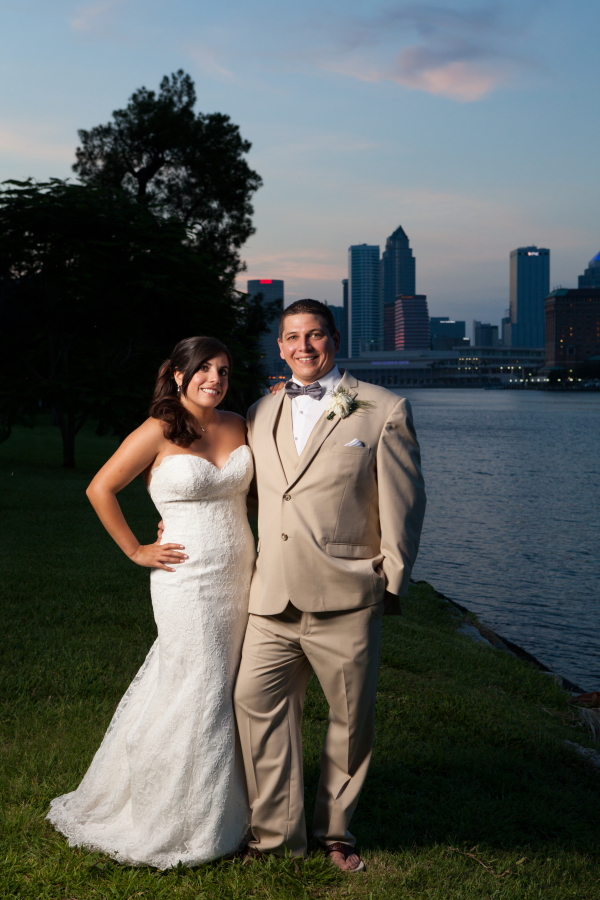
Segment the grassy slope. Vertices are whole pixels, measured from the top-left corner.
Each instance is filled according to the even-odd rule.
[[[0,450],[2,611],[3,635],[1,772],[3,856],[0,897],[86,900],[105,898],[279,898],[304,897],[452,900],[596,900],[600,899],[598,774],[562,745],[564,738],[594,746],[573,724],[565,695],[552,680],[509,656],[456,635],[454,613],[425,586],[413,587],[403,620],[387,619],[374,761],[353,825],[370,867],[367,876],[337,876],[318,853],[300,868],[290,860],[247,869],[227,862],[167,874],[125,868],[68,846],[43,819],[51,797],[75,787],[88,765],[117,702],[144,657],[155,635],[148,595],[148,573],[130,564],[104,534],[83,496],[89,476],[114,448],[114,441],[85,434],[79,441],[80,470],[72,472],[60,469],[60,448],[55,430],[18,431]],[[327,709],[317,685],[310,685],[305,726],[308,806],[314,794]],[[124,491],[123,504],[137,534],[149,541],[158,517],[141,483]]]

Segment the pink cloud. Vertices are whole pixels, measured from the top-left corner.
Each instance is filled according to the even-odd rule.
[[[392,2],[392,7],[369,19],[351,21],[346,24],[337,46],[319,53],[319,64],[324,68],[370,82],[391,81],[403,86],[463,102],[477,101],[512,80],[518,71],[532,64],[518,55],[517,46],[527,27],[504,3],[481,4],[467,11],[422,3]],[[520,17],[526,13],[527,0],[523,0],[525,6]]]
[[[508,65],[492,65],[474,61],[456,60],[437,65],[431,62],[420,63],[421,48],[406,48],[398,58],[396,67],[387,77],[392,81],[410,88],[423,90],[432,94],[439,95],[463,102],[471,102],[479,100],[508,80],[511,73]]]
[[[363,60],[347,60],[336,63],[327,63],[323,67],[364,81],[377,82],[387,80],[406,87],[445,97],[462,102],[478,101],[510,79],[512,75],[511,67],[506,64],[491,65],[482,62],[457,60],[448,62],[415,65],[410,62],[411,51],[422,48],[408,48],[398,56],[396,64],[386,69],[380,68]]]

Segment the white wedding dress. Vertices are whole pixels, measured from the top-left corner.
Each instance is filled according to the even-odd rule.
[[[165,523],[163,542],[183,543],[189,558],[173,572],[153,568],[151,575],[152,604],[159,635],[143,665],[123,697],[87,773],[77,789],[52,801],[48,818],[73,844],[106,853],[121,863],[167,868],[178,864],[196,865],[236,851],[249,831],[249,812],[241,758],[236,736],[232,695],[247,619],[248,592],[255,555],[254,542],[246,515],[246,496],[253,472],[252,454],[246,445],[237,448],[221,470],[205,459],[189,454],[169,455],[154,471],[149,491]]]

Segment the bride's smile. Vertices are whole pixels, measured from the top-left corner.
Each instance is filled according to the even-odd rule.
[[[206,426],[212,418],[215,408],[225,395],[229,385],[229,360],[225,354],[219,354],[203,363],[202,367],[186,382],[183,372],[175,371],[175,378],[178,388],[181,403],[198,421],[201,426]]]

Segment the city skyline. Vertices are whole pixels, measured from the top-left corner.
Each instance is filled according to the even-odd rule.
[[[308,0],[299,7],[262,0],[249,5],[233,0],[220,4],[147,0],[141,17],[139,0],[24,0],[19,4],[0,4],[5,79],[0,130],[0,179],[71,177],[78,129],[105,123],[139,86],[156,89],[162,76],[183,67],[196,81],[199,111],[227,113],[253,145],[248,160],[265,182],[254,198],[256,233],[241,249],[248,266],[238,284],[269,274],[285,281],[288,300],[308,295],[340,306],[347,247],[361,242],[381,246],[400,221],[407,228],[419,263],[419,291],[427,295],[431,314],[497,323],[508,305],[509,281],[505,255],[514,247],[536,245],[553,249],[551,286],[572,286],[600,248],[600,188],[597,177],[598,116],[593,116],[600,65],[595,41],[600,25],[600,6],[591,0],[572,5],[563,0],[442,0],[436,5],[377,0]]]
[[[565,285],[550,286],[550,249],[530,245],[509,251],[509,307],[503,311],[508,314],[505,318],[499,308],[487,318],[497,318],[497,323],[484,323],[480,320],[472,319],[471,339],[475,346],[480,343],[477,338],[477,327],[485,329],[496,329],[498,341],[506,346],[539,347],[544,346],[544,303],[551,290],[564,289]],[[409,246],[409,239],[401,225],[388,238],[379,260],[379,281],[373,272],[375,280],[371,289],[370,304],[375,303],[375,293],[379,291],[379,300],[381,320],[373,332],[369,325],[367,340],[374,344],[381,340],[381,349],[394,350],[389,340],[390,325],[395,335],[398,312],[395,303],[386,302],[386,268],[392,272],[390,243],[396,235],[401,235],[401,257],[410,264],[408,277],[411,284],[416,285],[416,260]],[[529,325],[525,332],[521,324],[514,329],[516,342],[511,334],[511,315],[517,317],[517,262],[521,253],[528,257],[541,258],[544,271],[536,274],[535,280],[539,282],[537,293],[539,304],[536,326]],[[600,287],[600,251],[590,261],[584,272],[576,277],[579,287]],[[341,296],[333,300],[323,299],[327,305],[334,307],[336,320],[340,320],[341,310],[345,310],[349,333],[352,328],[349,317],[350,311],[348,283],[350,279],[341,279]],[[352,251],[363,247],[371,256],[375,266],[375,251],[379,257],[379,245],[352,245],[348,248],[349,270],[352,265]],[[355,350],[350,356],[359,356],[359,342],[367,332],[359,336],[358,317],[355,329]],[[430,315],[431,323],[448,319],[450,313],[446,312],[442,317]],[[528,300],[528,317],[535,316],[530,300]],[[293,296],[284,301],[286,306],[300,298]],[[485,339],[484,346],[492,346],[490,335]],[[532,340],[530,333],[539,332],[537,340]],[[428,300],[426,295],[422,295],[427,308]],[[525,275],[525,284],[532,278]],[[314,295],[311,299],[322,299]],[[379,331],[383,326],[383,336]],[[345,340],[350,339],[347,333]],[[376,330],[379,338],[374,335]]]

